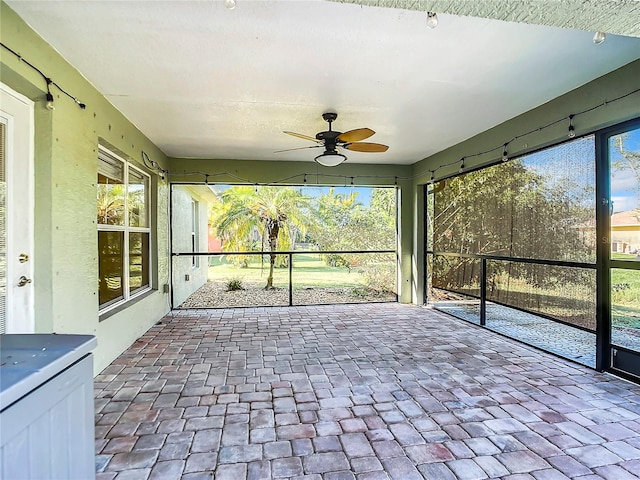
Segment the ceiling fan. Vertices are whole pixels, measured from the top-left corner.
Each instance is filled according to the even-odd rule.
[[[364,152],[385,152],[390,148],[386,145],[360,141],[372,136],[375,132],[368,128],[362,128],[351,130],[346,132],[332,131],[332,123],[337,117],[337,113],[333,112],[327,112],[322,115],[323,119],[329,123],[329,130],[317,133],[315,138],[310,136],[288,131],[282,132],[287,134],[318,143],[316,145],[277,151],[273,153],[278,153],[309,148],[317,148],[324,147],[326,151],[313,159],[318,163],[324,166],[336,166],[347,160],[346,156],[338,152],[338,147],[353,151]]]

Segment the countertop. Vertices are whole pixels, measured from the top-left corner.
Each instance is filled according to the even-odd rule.
[[[0,410],[3,410],[89,353],[97,344],[96,338],[91,335],[26,334],[5,334],[0,336]]]

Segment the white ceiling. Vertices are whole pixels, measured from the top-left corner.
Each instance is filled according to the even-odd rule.
[[[235,10],[227,10],[222,1],[6,1],[10,6],[109,99],[117,108],[170,157],[312,161],[321,149],[303,150],[273,154],[275,150],[308,146],[310,142],[280,133],[286,129],[312,136],[327,126],[320,116],[327,109],[339,112],[334,130],[368,127],[377,132],[369,141],[390,145],[387,153],[346,152],[350,163],[411,164],[541,104],[640,57],[640,38],[609,35],[604,45],[593,45],[591,32],[440,14],[437,29],[427,29],[424,12],[321,1],[268,1],[238,0]]]

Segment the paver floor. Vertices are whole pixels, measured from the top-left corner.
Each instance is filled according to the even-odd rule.
[[[596,360],[596,337],[595,332],[586,331],[529,313],[504,306],[487,302],[487,312],[486,327],[515,339],[561,356],[587,366],[595,368]],[[480,307],[479,302],[474,300],[470,302],[441,302],[434,305],[437,309],[473,323],[480,324]],[[613,329],[612,336],[614,340],[620,337],[619,331]],[[631,348],[635,345],[625,342],[619,344]]]
[[[432,479],[612,479],[640,478],[640,386],[549,355],[431,309],[397,304],[355,305],[176,311],[146,333],[95,379],[97,479],[311,479],[315,480]]]

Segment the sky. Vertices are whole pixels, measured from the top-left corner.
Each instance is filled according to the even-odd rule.
[[[574,189],[576,194],[587,187],[594,188],[595,174],[595,150],[594,145],[595,139],[592,134],[554,147],[546,149],[521,157],[523,164],[529,169],[545,178],[549,187],[560,187],[570,194]],[[622,158],[613,142],[614,136],[610,144],[611,178],[611,199],[613,203],[612,213],[622,212],[640,208],[640,178],[629,168],[616,167],[612,164]],[[624,145],[626,150],[640,153],[640,128],[625,133]],[[583,197],[591,206],[595,200],[595,191]]]
[[[638,178],[631,169],[614,169],[612,166],[611,185],[611,198],[613,202],[613,212],[619,212],[628,211],[640,207],[640,187]],[[629,132],[626,140],[624,144],[627,150],[640,153],[640,128]],[[614,147],[610,145],[611,160],[619,159],[620,155]]]

